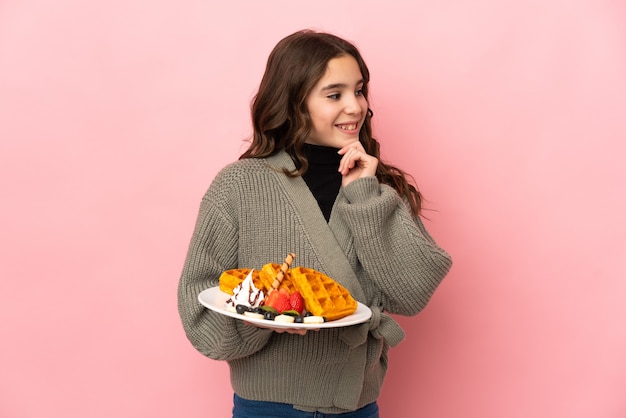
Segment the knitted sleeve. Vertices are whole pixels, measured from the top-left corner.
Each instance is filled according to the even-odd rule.
[[[204,289],[218,285],[219,277],[222,271],[237,267],[237,245],[238,225],[236,221],[236,209],[229,200],[232,196],[230,183],[235,180],[233,172],[225,170],[218,175],[203,198],[178,287],[178,307],[183,327],[189,340],[196,349],[208,357],[219,360],[229,360],[248,356],[264,347],[271,335],[271,331],[247,325],[241,321],[216,313],[205,308],[199,303],[197,296]]]
[[[407,205],[391,187],[379,183],[374,177],[357,179],[342,189],[342,195],[337,204],[337,209],[350,230],[354,240],[353,244],[359,264],[357,268],[359,277],[370,282],[364,286],[375,287],[380,296],[383,309],[391,313],[409,316],[416,314],[424,308],[437,287],[451,267],[452,261],[449,255],[438,246],[426,230],[420,219],[414,217],[409,210]]]

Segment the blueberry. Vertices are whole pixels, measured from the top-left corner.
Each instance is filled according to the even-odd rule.
[[[243,315],[244,313],[245,312],[249,310],[250,309],[246,306],[241,304],[237,304],[235,309],[238,314]]]

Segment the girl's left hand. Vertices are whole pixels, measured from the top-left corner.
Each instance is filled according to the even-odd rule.
[[[366,153],[362,145],[359,141],[356,141],[343,147],[337,152],[344,157],[341,159],[338,171],[342,174],[342,186],[345,186],[356,179],[371,176],[375,176],[378,163],[378,159]]]

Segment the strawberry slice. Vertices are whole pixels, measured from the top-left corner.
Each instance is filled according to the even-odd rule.
[[[281,289],[278,291],[273,291],[267,298],[264,303],[267,306],[273,307],[277,311],[280,313],[284,312],[284,311],[292,309],[291,305],[289,301],[289,293],[285,289]]]
[[[302,315],[304,310],[304,302],[303,298],[299,292],[298,291],[294,291],[290,296],[289,298],[289,302],[291,306],[291,309],[297,311],[299,315]]]
[[[280,313],[281,313],[287,310],[291,309],[291,305],[289,301],[289,297],[283,293],[279,293],[278,297],[274,303],[273,307]]]
[[[277,299],[279,294],[279,292],[275,291],[273,292],[271,292],[265,299],[263,304],[267,306],[272,306],[273,308],[273,305]]]

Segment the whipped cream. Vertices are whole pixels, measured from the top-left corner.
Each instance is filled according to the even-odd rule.
[[[237,286],[233,290],[233,296],[226,301],[227,308],[233,310],[234,310],[237,305],[242,305],[253,308],[254,307],[258,307],[265,298],[264,292],[256,287],[253,282],[252,277],[253,270],[251,270],[244,280]]]

